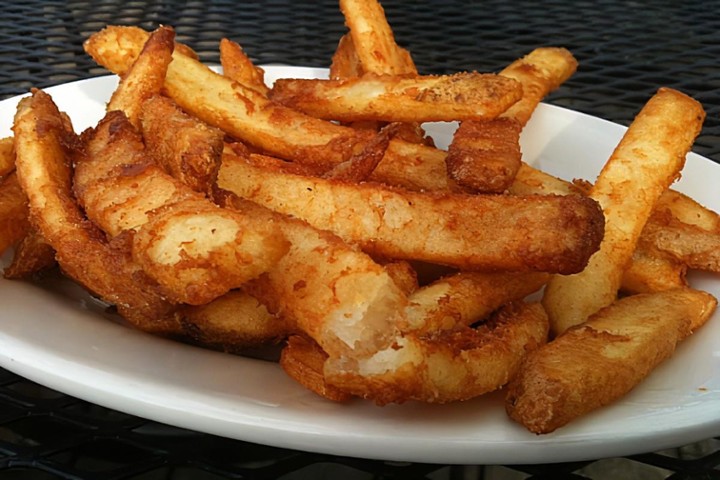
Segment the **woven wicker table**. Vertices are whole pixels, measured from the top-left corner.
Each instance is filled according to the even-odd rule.
[[[546,101],[626,125],[659,85],[677,88],[700,100],[707,110],[707,119],[694,151],[720,163],[720,3],[699,1],[677,2],[575,1],[453,2],[387,0],[383,3],[398,42],[410,50],[421,73],[447,73],[462,70],[496,71],[536,46],[553,45],[568,47],[580,61],[578,73]],[[374,461],[302,452],[253,444],[172,427],[98,406],[44,387],[8,371],[0,370],[0,478],[66,479],[95,479],[340,478],[516,479],[527,478],[645,478],[702,479],[720,478],[720,437],[664,451],[631,456],[561,464],[510,466],[488,465],[438,465]],[[145,2],[30,0],[23,2],[0,2],[0,100],[27,92],[30,87],[43,87],[105,74],[82,52],[82,40],[107,24],[131,24],[150,29],[162,23],[175,26],[179,40],[192,46],[206,63],[218,63],[217,42],[223,35],[238,41],[257,64],[281,64],[326,67],[345,26],[336,2],[274,0],[241,2],[201,0]]]

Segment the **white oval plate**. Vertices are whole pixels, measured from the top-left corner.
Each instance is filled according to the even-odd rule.
[[[506,417],[500,392],[463,403],[437,406],[412,403],[381,407],[362,401],[339,405],[320,399],[289,379],[276,364],[219,353],[156,338],[107,319],[99,305],[70,282],[40,287],[25,282],[0,280],[0,366],[47,386],[101,405],[165,423],[222,436],[286,448],[375,459],[456,464],[543,463],[618,456],[678,446],[720,434],[720,314],[716,314],[702,330],[682,344],[676,354],[624,399],[578,420],[550,435],[532,435]],[[561,108],[541,104],[522,137],[525,161],[564,178],[594,179],[625,130],[619,125]],[[78,131],[95,124],[102,116],[106,100],[116,85],[115,77],[102,77],[46,89],[62,109],[69,113]],[[691,153],[678,188],[715,210],[720,210],[720,165]],[[269,80],[281,77],[310,77],[326,75],[324,70],[295,67],[266,67]],[[17,98],[0,102],[0,135],[9,135]],[[720,297],[720,278],[705,274],[693,274],[692,285]],[[434,124],[427,127],[440,145],[447,145],[453,125]]]

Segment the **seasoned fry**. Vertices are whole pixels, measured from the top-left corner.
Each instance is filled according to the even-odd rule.
[[[30,279],[35,275],[50,269],[56,265],[55,254],[55,250],[46,242],[44,238],[37,229],[30,227],[28,231],[15,247],[11,263],[4,269],[4,277],[8,279]]]
[[[4,253],[9,248],[18,242],[30,229],[30,224],[28,220],[28,212],[27,199],[23,191],[15,173],[10,173],[0,184],[0,253]],[[13,158],[13,168],[15,163]]]
[[[0,178],[6,178],[15,168],[15,156],[14,141],[13,137],[6,137],[0,140]]]
[[[523,299],[541,288],[550,278],[550,274],[538,273],[520,274],[504,273],[460,272],[442,278],[415,291],[409,298],[409,306],[404,310],[408,325],[406,331],[419,335],[423,335],[470,325],[485,318],[503,305]]]
[[[354,182],[359,182],[367,180],[375,170],[377,166],[384,156],[387,150],[392,137],[396,135],[401,124],[389,124],[381,129],[374,139],[370,141],[360,153],[355,155],[345,162],[339,164],[323,174],[324,178]]]
[[[579,274],[564,277],[556,276],[547,285],[542,303],[550,316],[552,332],[557,335],[572,326],[582,323],[593,313],[614,301],[622,280],[623,271],[630,260],[642,230],[658,198],[678,176],[685,161],[685,157],[701,127],[704,117],[704,111],[699,103],[679,92],[663,87],[651,98],[633,122],[601,172],[589,195],[598,201],[603,208],[606,220],[605,235],[599,251],[591,258],[587,267]]]
[[[522,98],[496,119],[486,122],[471,121],[461,122],[448,149],[447,161],[448,175],[461,185],[476,191],[487,192],[502,192],[510,186],[521,165],[521,154],[519,144],[520,133],[541,100],[549,93],[557,88],[573,74],[577,67],[577,62],[570,52],[561,48],[539,48],[522,58],[517,60],[501,71],[500,75],[517,80],[522,85],[523,93]]]
[[[167,316],[172,307],[159,294],[154,285],[132,261],[120,238],[114,245],[105,243],[102,233],[86,220],[72,198],[70,163],[70,153],[66,147],[74,142],[65,126],[65,122],[50,96],[36,89],[32,95],[19,103],[14,125],[16,144],[18,180],[29,201],[30,209],[35,225],[46,240],[57,251],[57,261],[67,275],[109,303],[116,305],[120,314],[142,330],[162,334],[176,330],[176,326]]]
[[[548,331],[548,321],[545,313],[539,303],[529,304],[517,303],[504,307],[492,318],[476,329],[470,328],[443,331],[436,334],[422,337],[411,334],[398,338],[392,347],[380,351],[370,358],[361,360],[355,365],[330,358],[324,366],[325,379],[331,384],[360,397],[371,399],[380,405],[416,400],[434,403],[444,403],[472,398],[502,387],[515,375],[525,355],[545,343]]]
[[[372,253],[387,258],[414,259],[472,269],[562,272],[567,273],[581,271],[602,237],[602,215],[596,203],[586,198],[574,196],[560,197],[541,196],[529,197],[487,196],[417,193],[367,183],[353,184],[299,175],[255,165],[251,161],[225,157],[218,179],[220,187],[275,210],[304,219],[317,228],[331,230],[347,241],[359,244]]]
[[[107,106],[107,111],[119,110],[123,111],[134,127],[140,129],[141,125],[140,117],[145,100],[160,93],[163,86],[167,67],[172,60],[173,44],[175,34],[173,29],[168,27],[161,27],[151,34],[133,65],[124,76],[118,87],[113,93]]]
[[[363,69],[353,43],[352,38],[349,34],[345,34],[340,39],[332,60],[329,71],[329,79],[340,80],[358,77],[363,74]]]
[[[372,136],[374,132],[362,132],[308,116],[271,102],[262,95],[212,71],[208,67],[176,50],[165,79],[165,91],[182,109],[210,125],[221,129],[232,136],[271,154],[300,162],[305,162],[329,168],[348,159],[362,147]],[[134,60],[142,45],[136,37],[124,27],[108,27],[91,36],[85,44],[86,50],[97,62],[116,73],[125,71]]]
[[[360,357],[388,346],[402,322],[401,313],[408,300],[387,271],[364,253],[350,246],[329,232],[318,230],[299,220],[274,213],[251,202],[245,201],[227,192],[218,192],[217,200],[221,205],[241,211],[262,221],[274,222],[291,244],[290,249],[269,272],[247,285],[248,291],[266,305],[271,313],[276,313],[317,342],[333,358]]]
[[[282,318],[269,313],[264,305],[246,292],[241,289],[231,291],[209,303],[197,306],[180,305],[175,315],[186,340],[211,348],[232,353],[241,353],[250,348],[279,343],[296,329]]]
[[[717,305],[717,300],[707,293],[689,289],[678,289],[663,292],[630,296],[598,311],[584,324],[570,329],[550,343],[529,355],[517,376],[511,381],[507,391],[506,408],[510,417],[535,433],[549,433],[586,413],[601,407],[623,396],[649,375],[656,366],[673,354],[678,343],[697,329],[710,317]]]
[[[210,193],[216,180],[221,161],[224,142],[223,132],[185,114],[168,98],[161,96],[155,96],[145,101],[142,107],[141,124],[142,133],[148,153],[166,172],[195,191],[207,194]]]
[[[305,387],[326,399],[338,402],[344,402],[351,399],[352,395],[329,384],[325,379],[323,372],[323,367],[328,355],[314,342],[300,335],[293,335],[288,338],[288,342],[281,352],[280,365],[289,376]]]
[[[221,65],[223,69],[223,75],[241,84],[247,88],[254,90],[260,94],[267,95],[269,90],[264,80],[264,71],[262,68],[255,66],[248,56],[244,52],[240,45],[227,38],[221,39],[219,48]]]
[[[346,24],[350,30],[350,37],[361,64],[364,72],[393,75],[416,75],[417,71],[409,52],[396,44],[392,30],[386,18],[382,6],[375,0],[340,0],[340,8],[345,18]]]
[[[361,77],[342,80],[298,79],[281,79],[275,82],[270,94],[272,100],[315,117],[346,122],[369,120],[396,122],[422,122],[464,120],[468,119],[487,120],[495,118],[522,97],[522,89],[519,83],[509,78],[496,75],[472,72],[441,76],[420,76],[406,77],[366,74]]]

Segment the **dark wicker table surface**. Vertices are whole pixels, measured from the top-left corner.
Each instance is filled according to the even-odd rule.
[[[399,44],[409,49],[421,73],[447,73],[462,70],[496,71],[536,46],[564,46],[571,50],[581,63],[577,74],[546,101],[627,125],[659,85],[677,88],[701,101],[708,117],[694,150],[720,163],[720,3],[715,1],[557,1],[418,1],[384,0],[383,5]],[[5,370],[0,370],[0,479],[86,479],[347,478],[508,479],[573,478],[720,479],[720,437],[660,452],[572,463],[540,465],[436,465],[365,460],[288,450],[231,440],[168,426],[98,406],[41,386]],[[256,63],[327,67],[337,41],[346,29],[336,1],[259,0],[243,2],[203,0],[171,1],[29,1],[0,3],[0,100],[27,92],[30,87],[44,87],[107,73],[85,55],[80,44],[89,34],[108,24],[133,24],[150,29],[162,23],[175,26],[179,40],[193,47],[205,62],[218,63],[217,43],[224,35],[240,43]]]

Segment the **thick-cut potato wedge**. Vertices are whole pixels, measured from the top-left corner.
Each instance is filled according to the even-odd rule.
[[[510,186],[521,165],[521,153],[519,145],[520,132],[530,118],[533,112],[542,99],[553,90],[557,88],[573,74],[577,67],[577,62],[570,52],[561,48],[539,48],[522,58],[517,60],[501,71],[500,75],[517,80],[522,85],[523,93],[522,98],[496,119],[485,122],[471,121],[461,122],[448,149],[448,154],[446,159],[449,176],[465,187],[482,192],[502,192]]]
[[[172,59],[175,31],[168,27],[161,27],[150,35],[141,52],[112,95],[107,105],[107,111],[122,110],[135,128],[141,129],[140,117],[145,100],[159,94],[163,87],[167,68]]]
[[[381,405],[393,402],[400,403],[410,400],[416,400],[433,403],[444,403],[472,398],[501,388],[515,375],[525,355],[546,342],[548,331],[548,319],[540,304],[515,303],[504,307],[492,318],[476,329],[468,328],[443,331],[433,335],[421,336],[410,334],[398,338],[392,346],[354,364],[329,358],[324,369],[326,381],[343,390],[364,398],[371,399]]]
[[[0,254],[5,252],[9,248],[21,240],[30,229],[30,224],[28,220],[28,216],[29,212],[27,204],[27,199],[22,189],[18,179],[15,173],[10,173],[7,177],[0,182]],[[13,154],[13,169],[15,163]]]
[[[396,122],[421,122],[467,120],[489,120],[497,117],[522,97],[522,87],[514,80],[499,75],[471,72],[439,76],[418,76],[408,77],[366,74],[361,77],[342,80],[300,79],[280,79],[275,82],[269,96],[272,100],[315,117],[346,122],[369,120]]]
[[[253,164],[251,159],[232,158],[225,156],[218,179],[219,186],[274,210],[301,218],[317,228],[331,230],[347,241],[358,244],[373,254],[386,258],[414,259],[478,270],[540,271],[572,273],[582,270],[602,237],[603,218],[598,205],[592,200],[576,196],[535,196],[525,197],[416,193],[369,183],[353,184],[294,174]]]
[[[353,43],[352,38],[349,34],[345,34],[340,39],[337,47],[333,55],[331,64],[329,70],[329,79],[340,80],[358,77],[363,74],[363,69]]]
[[[599,251],[593,255],[588,265],[581,273],[571,276],[556,276],[546,286],[543,302],[550,318],[553,333],[558,334],[570,327],[584,322],[591,314],[614,301],[621,283],[624,270],[629,262],[643,228],[657,200],[677,177],[684,164],[686,155],[700,130],[705,114],[698,102],[675,90],[661,88],[647,103],[635,119],[602,170],[589,195],[598,201],[604,210],[606,221],[605,235]]]
[[[623,396],[644,379],[661,362],[672,355],[678,343],[704,323],[716,308],[717,300],[707,293],[689,289],[679,289],[662,292],[629,296],[597,312],[584,324],[570,329],[550,343],[529,355],[515,378],[511,381],[507,391],[506,406],[509,416],[534,433],[549,433],[582,415],[605,405]]]
[[[442,278],[417,290],[409,296],[409,304],[405,311],[407,322],[406,332],[412,332],[417,335],[423,335],[470,325],[484,319],[503,305],[522,299],[539,290],[550,278],[550,274],[538,273],[529,273],[523,274],[503,273],[460,272]]]
[[[1,139],[0,140],[0,178],[4,178],[14,171],[15,167],[15,156],[14,141],[13,137],[6,137]]]
[[[221,39],[219,48],[221,65],[223,69],[223,75],[241,84],[246,87],[254,90],[263,95],[268,95],[269,89],[264,80],[264,70],[254,65],[250,59],[245,53],[239,44],[227,38]]]
[[[145,153],[141,138],[121,112],[114,111],[107,114],[97,127],[84,135],[84,154],[76,158],[75,189],[90,218],[111,235],[127,230],[133,230],[133,257],[151,277],[161,284],[164,293],[177,303],[202,304],[216,298],[268,270],[288,250],[287,242],[272,222],[260,221],[233,211],[223,209],[158,168]]]
[[[328,356],[317,343],[300,335],[294,335],[289,337],[286,345],[282,350],[279,363],[281,367],[288,375],[306,388],[326,399],[338,402],[344,402],[351,399],[352,395],[329,384],[325,379],[323,371],[324,364]]]
[[[380,3],[375,0],[340,0],[340,8],[345,18],[345,22],[350,30],[350,37],[364,72],[378,74],[401,75],[416,75],[417,71],[414,63],[408,51],[398,46],[395,41],[394,35]]]
[[[69,146],[74,141],[65,127],[65,122],[50,96],[36,89],[32,95],[19,103],[14,125],[16,144],[18,179],[28,199],[33,222],[45,239],[56,251],[57,261],[67,275],[109,303],[116,305],[120,314],[133,324],[146,331],[163,334],[176,331],[176,324],[167,314],[174,308],[161,297],[154,285],[134,263],[121,239],[113,245],[106,244],[103,234],[83,216],[72,196]]]
[[[185,114],[167,97],[155,96],[145,101],[142,108],[141,123],[142,134],[148,154],[169,174],[195,191],[207,194],[210,193],[215,182],[220,165],[224,143],[224,133],[218,129],[209,126],[194,117]]]
[[[275,223],[291,244],[290,249],[269,272],[246,285],[247,291],[267,306],[270,312],[279,315],[317,342],[331,357],[338,358],[365,356],[388,346],[401,326],[403,309],[407,303],[407,297],[387,271],[364,253],[346,243],[330,232],[318,230],[300,220],[277,214],[254,203],[243,200],[228,192],[219,191],[216,198],[220,205],[236,209],[259,220]]]

